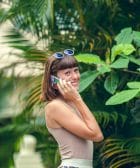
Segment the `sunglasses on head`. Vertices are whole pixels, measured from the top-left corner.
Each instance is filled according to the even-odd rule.
[[[62,52],[57,52],[53,54],[54,57],[58,59],[62,59],[65,55],[69,56],[73,56],[74,55],[74,51],[71,49],[65,49],[62,54]]]

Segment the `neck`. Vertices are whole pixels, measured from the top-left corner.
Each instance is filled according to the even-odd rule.
[[[56,98],[59,99],[60,99],[66,102],[67,103],[72,104],[72,101],[67,100],[61,95]]]

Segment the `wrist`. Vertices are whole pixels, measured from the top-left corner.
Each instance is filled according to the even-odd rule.
[[[76,99],[73,100],[74,104],[75,102],[76,104],[81,102],[82,101],[82,97],[80,95],[74,98]]]

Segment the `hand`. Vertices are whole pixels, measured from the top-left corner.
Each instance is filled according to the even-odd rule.
[[[71,82],[68,82],[64,80],[60,79],[59,82],[58,84],[57,82],[58,89],[63,97],[67,100],[74,101],[75,101],[81,98],[81,97],[77,90],[72,86]]]

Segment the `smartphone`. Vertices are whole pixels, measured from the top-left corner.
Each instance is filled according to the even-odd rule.
[[[52,84],[57,84],[59,82],[59,78],[55,76],[51,75],[51,80]]]

